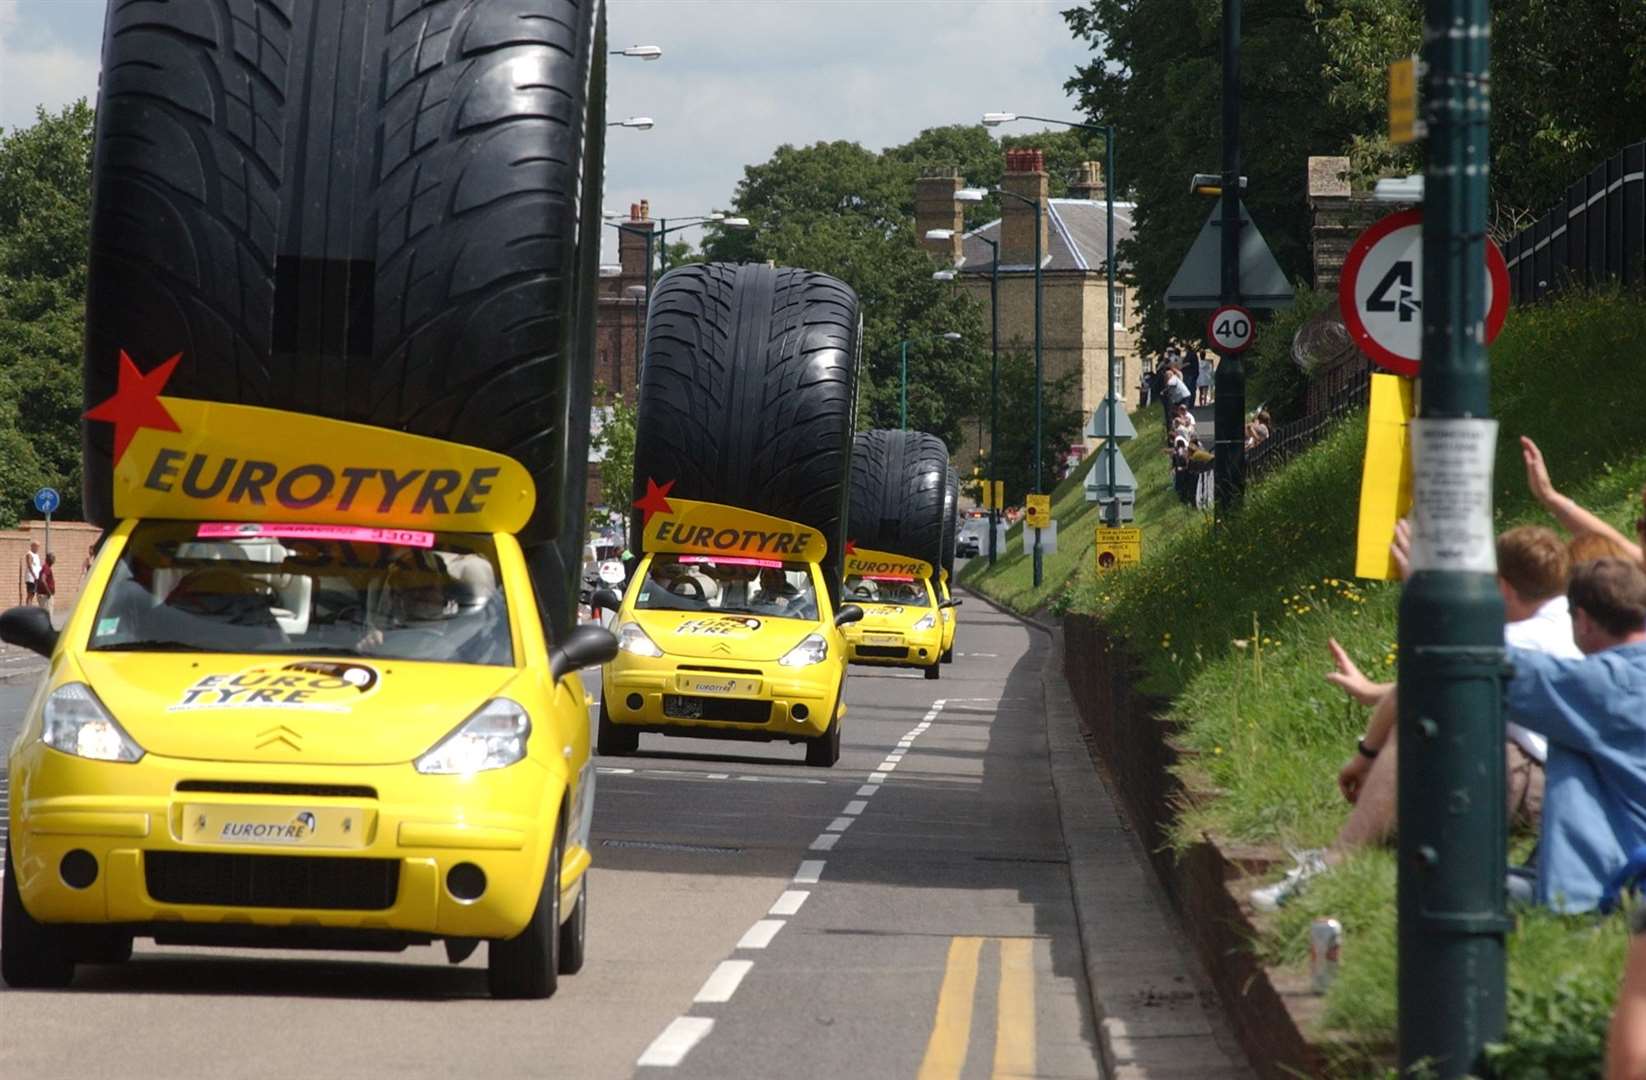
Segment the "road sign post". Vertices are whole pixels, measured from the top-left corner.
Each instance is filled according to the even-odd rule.
[[[1240,44],[1242,0],[1222,0],[1222,154],[1220,307],[1236,306],[1241,300],[1241,223],[1239,189],[1240,161]],[[1214,447],[1215,519],[1220,523],[1242,504],[1245,486],[1245,447],[1244,443],[1245,373],[1240,351],[1221,351],[1215,376]]]
[[[1398,1053],[1403,1073],[1423,1062],[1440,1079],[1484,1074],[1483,1048],[1503,1037],[1505,1021],[1505,849],[1502,693],[1504,611],[1494,574],[1491,468],[1497,427],[1489,417],[1489,379],[1482,328],[1487,319],[1486,231],[1490,17],[1488,0],[1426,0],[1423,107],[1430,134],[1421,238],[1420,308],[1423,385],[1419,417],[1412,425],[1414,460],[1412,573],[1401,597],[1399,622],[1398,819]]]

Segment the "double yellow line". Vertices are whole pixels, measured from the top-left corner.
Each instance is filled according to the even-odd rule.
[[[958,1080],[966,1064],[981,956],[985,942],[998,943],[1000,970],[996,1009],[996,1031],[992,1077],[998,1080],[1032,1077],[1036,1071],[1033,939],[966,937],[952,938],[933,1027],[917,1080]]]

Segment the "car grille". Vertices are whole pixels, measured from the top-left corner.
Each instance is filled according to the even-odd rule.
[[[373,787],[362,785],[229,781],[183,780],[176,785],[177,792],[199,792],[285,796],[297,797],[377,798],[377,792]]]
[[[150,897],[161,903],[214,905],[234,907],[382,910],[392,907],[398,894],[399,860],[300,856],[279,856],[153,851],[144,853],[145,881]]]
[[[666,716],[676,719],[691,719],[750,724],[765,724],[770,720],[771,702],[763,700],[665,694],[663,698],[663,710]]]
[[[724,673],[759,676],[763,674],[762,669],[708,665],[678,664],[678,670],[708,672],[719,674]]]
[[[888,658],[906,658],[908,654],[908,648],[904,646],[858,645],[855,650],[857,655],[861,657]]]

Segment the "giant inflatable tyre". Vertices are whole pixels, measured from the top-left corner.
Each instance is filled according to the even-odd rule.
[[[948,451],[941,439],[927,433],[897,430],[877,429],[858,433],[853,452],[850,521],[853,540],[858,547],[889,551],[926,561],[935,568],[943,565],[945,527],[944,508],[947,487]]]
[[[958,475],[951,462],[947,470],[944,507],[943,514],[943,546],[942,569],[948,573],[951,589],[953,585],[958,529],[958,508],[959,486]]]
[[[673,497],[722,503],[777,516],[820,529],[829,545],[824,572],[836,603],[844,545],[856,391],[859,321],[857,297],[850,287],[829,275],[762,265],[699,264],[665,273],[653,291],[639,392],[634,472],[637,498],[652,484],[669,486]],[[636,514],[631,535],[644,537],[642,516]]]
[[[109,5],[95,140],[84,396],[89,407],[113,394],[122,349],[145,371],[180,352],[167,394],[298,411],[393,428],[508,453],[535,477],[538,505],[522,537],[557,631],[570,629],[580,557],[604,133],[604,12],[602,0],[217,0]],[[112,522],[112,431],[99,423],[83,431],[85,507],[94,523]]]

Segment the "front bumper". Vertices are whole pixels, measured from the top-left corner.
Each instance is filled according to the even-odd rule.
[[[607,714],[615,725],[678,735],[757,740],[815,738],[826,731],[839,706],[844,665],[832,655],[823,662],[803,668],[787,668],[773,661],[716,661],[670,655],[654,658],[622,653],[602,670],[602,694]],[[736,693],[713,694],[694,691],[694,680],[722,680],[738,683]],[[680,715],[679,699],[695,699],[700,716]],[[673,699],[674,709],[666,708],[665,697]]]
[[[134,765],[97,762],[64,755],[36,741],[14,756],[11,768],[10,842],[19,891],[26,909],[40,922],[192,927],[231,926],[323,931],[346,943],[349,933],[499,938],[515,936],[529,921],[538,901],[565,783],[533,760],[468,777],[421,775],[409,765],[361,766],[239,764],[146,756]],[[309,815],[333,826],[325,844],[223,842],[216,822],[276,817]],[[485,888],[475,900],[460,900],[448,888],[447,871],[466,862],[484,873]],[[560,885],[574,890],[590,860],[585,847],[567,850]],[[85,852],[95,863],[95,877],[85,882],[86,857]]]
[[[942,649],[943,632],[940,625],[927,630],[907,630],[883,629],[872,627],[853,633],[849,627],[846,636],[849,663],[870,665],[926,668],[938,662]]]

